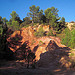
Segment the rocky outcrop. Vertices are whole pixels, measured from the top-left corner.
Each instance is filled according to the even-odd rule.
[[[64,48],[59,48],[57,49],[51,49],[50,51],[50,49],[44,53],[43,52],[40,56],[39,62],[38,60],[37,64],[39,67],[50,68],[54,68],[63,67],[61,66],[68,68],[72,65],[71,64],[68,60],[69,59],[68,54],[68,53],[70,49],[69,50],[67,47],[65,51]],[[67,52],[66,53],[66,51],[67,51]]]
[[[35,59],[38,61],[39,65],[37,66],[46,67],[50,67],[52,65],[57,65],[58,64],[59,65],[63,63],[61,62],[62,63],[58,62],[61,60],[62,62],[61,58],[65,56],[68,56],[68,50],[71,50],[65,47],[65,46],[61,44],[61,40],[57,37],[50,36],[48,37],[45,36],[45,37],[38,38],[34,37],[34,32],[35,30],[31,27],[26,27],[28,28],[23,28],[19,31],[15,31],[7,40],[9,43],[9,47],[14,53],[19,51],[19,55],[23,52],[20,50],[25,50],[23,48],[25,47],[24,44],[25,43],[29,46],[31,50],[35,53],[36,57]],[[66,51],[67,49],[67,52]]]
[[[14,52],[19,49],[25,42],[28,42],[28,45],[32,51],[35,52],[37,61],[38,60],[40,59],[40,54],[46,52],[47,49],[46,48],[48,46],[51,49],[53,47],[55,50],[57,46],[58,45],[60,47],[60,46],[65,46],[60,43],[60,39],[58,37],[52,37],[51,35],[50,37],[41,37],[41,38],[36,38],[36,37],[34,37],[34,31],[32,27],[22,28],[20,31],[16,31],[7,40],[9,42],[9,47]],[[54,42],[55,41],[57,43],[57,45]],[[51,40],[54,40],[54,41],[51,41]],[[38,54],[39,53],[39,54]],[[37,54],[38,54],[38,55]]]
[[[67,27],[71,30],[75,24],[75,23],[70,23],[66,22]]]

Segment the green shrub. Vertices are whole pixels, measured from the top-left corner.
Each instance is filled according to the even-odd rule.
[[[64,31],[65,35],[63,39],[62,37],[62,44],[63,44],[74,49],[75,47],[75,29],[70,31],[69,29],[65,29],[65,33]]]
[[[44,42],[40,40],[39,43],[39,45],[42,45],[43,43]]]
[[[45,36],[44,35],[45,32],[41,26],[38,30],[38,32],[37,30],[34,34],[34,36],[39,37]]]
[[[51,29],[47,34],[47,36],[54,36],[53,31]]]

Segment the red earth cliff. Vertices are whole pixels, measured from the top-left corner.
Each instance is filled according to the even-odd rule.
[[[50,50],[54,49],[58,49],[60,47],[66,47],[59,42],[61,41],[58,37],[54,37],[52,36],[48,37],[44,36],[45,37],[36,38],[34,35],[34,31],[32,27],[26,27],[28,28],[23,28],[19,31],[15,31],[7,40],[9,43],[9,48],[14,52],[20,48],[25,42],[28,42],[28,45],[33,52],[35,52],[36,58],[36,60],[39,60],[40,59],[40,55],[41,53],[45,53],[47,50],[48,45]]]

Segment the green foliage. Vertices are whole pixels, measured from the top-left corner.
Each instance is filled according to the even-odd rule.
[[[70,34],[71,36],[70,30],[66,28],[64,32],[65,34],[64,38],[62,38],[62,43],[67,46],[69,47],[70,45],[69,46],[69,42],[71,38]]]
[[[75,48],[75,29],[71,31],[69,29],[65,29],[65,35],[63,39],[62,37],[62,43],[67,46],[73,48]]]
[[[43,41],[40,40],[39,43],[40,47],[43,43]]]
[[[12,26],[14,30],[16,30],[20,29],[19,23],[16,21],[12,21]]]
[[[39,30],[34,33],[34,34],[36,37],[40,37],[44,36],[45,30],[44,32],[43,27],[41,27],[38,29]]]
[[[47,8],[44,12],[47,19],[47,21],[50,25],[51,23],[51,21],[56,21],[58,18],[58,13],[56,12],[58,12],[57,8],[51,7],[52,8]]]
[[[60,28],[61,29],[66,27],[65,22],[65,18],[63,16],[59,22]]]
[[[11,15],[10,13],[11,17],[11,18],[9,22],[6,22],[7,26],[13,30],[13,31],[21,29],[20,28],[20,22],[21,22],[20,18],[19,18],[17,13],[14,11],[12,11]]]
[[[12,29],[13,31],[18,30],[20,29],[20,25],[19,25],[18,21],[11,21],[13,22],[8,22],[6,23],[8,27]]]
[[[24,23],[26,24],[30,24],[31,22],[30,17],[26,17],[24,18],[23,19]]]
[[[60,26],[61,28],[61,24],[59,24],[58,20],[60,20],[60,17],[58,15],[58,9],[54,7],[53,7],[46,9],[44,12],[46,17],[46,21],[50,26],[50,27],[54,28],[52,29],[58,32],[61,30]]]
[[[38,10],[41,8],[39,6],[35,7],[37,6],[33,5],[28,9],[30,9],[30,13],[28,13],[28,16],[32,18],[32,23],[36,22],[34,23],[39,22],[40,22],[40,19],[43,14],[43,10]]]
[[[22,21],[19,16],[15,18],[15,22],[16,20],[20,25],[22,22]]]
[[[50,30],[49,31],[47,34],[47,36],[54,36],[53,32],[54,31]]]
[[[65,18],[63,16],[60,21],[63,22],[61,23],[65,25]]]
[[[30,17],[26,17],[24,18],[23,19],[23,23],[20,24],[21,27],[28,27],[31,22],[31,21]]]
[[[14,21],[16,20],[16,17],[18,17],[18,13],[17,15],[16,11],[12,11],[11,15],[10,13],[11,17],[11,20]]]
[[[4,29],[5,31],[7,27],[6,22],[8,22],[8,21],[4,16],[3,19],[0,15],[0,34],[2,34]]]
[[[75,29],[71,31],[71,38],[70,43],[71,45],[70,46],[71,48],[75,48]]]
[[[39,18],[40,22],[41,23],[46,23],[46,16],[45,15],[41,15],[40,20]]]

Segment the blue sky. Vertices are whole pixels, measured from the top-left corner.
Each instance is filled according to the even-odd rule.
[[[22,19],[27,16],[27,14],[29,11],[29,7],[33,5],[39,6],[41,7],[39,8],[44,10],[53,6],[56,8],[58,8],[59,12],[58,13],[60,17],[65,17],[66,22],[75,21],[75,0],[0,0],[0,16],[5,17],[9,20],[10,18],[10,13],[12,13],[12,11],[16,11],[16,12],[19,16],[21,19]]]

